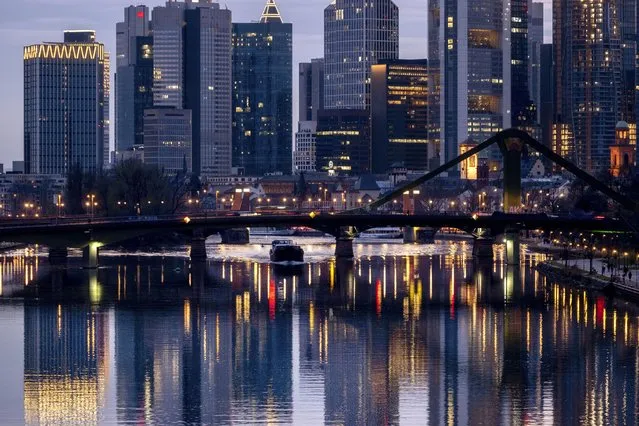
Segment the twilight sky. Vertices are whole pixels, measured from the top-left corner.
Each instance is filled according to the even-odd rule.
[[[45,41],[61,41],[63,29],[95,29],[97,40],[106,44],[113,58],[115,54],[115,23],[123,19],[123,8],[131,4],[145,4],[151,8],[165,3],[164,0],[141,0],[137,2],[127,0],[23,0],[19,3],[5,3],[0,16],[0,56],[7,61],[2,68],[0,83],[0,162],[10,169],[11,160],[22,160],[23,150],[22,131],[23,119],[23,101],[22,46]],[[284,21],[293,22],[294,36],[294,107],[294,129],[297,121],[297,63],[323,56],[323,9],[331,0],[277,0]],[[400,10],[400,58],[426,58],[427,17],[425,0],[395,0]],[[265,0],[218,0],[232,10],[234,22],[248,22],[259,19]],[[546,5],[546,17],[549,17],[550,0],[543,0]],[[550,33],[548,27],[546,33],[547,40]],[[111,134],[115,133],[112,125]]]

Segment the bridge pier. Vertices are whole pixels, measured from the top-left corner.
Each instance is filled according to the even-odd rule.
[[[422,244],[434,244],[435,240],[435,236],[438,230],[438,229],[430,227],[404,227],[403,232],[403,240],[405,244],[415,243]]]
[[[250,236],[248,228],[238,228],[236,229],[229,229],[219,232],[222,240],[222,244],[239,245],[245,245],[249,244],[250,240]]]
[[[503,156],[503,166],[504,172],[503,187],[503,194],[504,212],[513,212],[520,211],[521,207],[521,196],[522,192],[521,187],[521,161],[524,144],[522,140],[513,137],[500,141],[499,145]]]
[[[50,247],[48,256],[49,260],[49,264],[53,267],[61,267],[63,268],[67,266],[68,256],[68,249],[65,247]]]
[[[355,233],[353,227],[341,227],[337,236],[336,241],[335,258],[343,260],[350,259],[354,258],[353,242]]]
[[[484,237],[480,236],[478,237],[474,237],[473,250],[473,257],[477,260],[481,262],[492,262],[494,254],[493,251],[494,238],[490,237]]]
[[[191,240],[190,255],[191,261],[202,262],[207,261],[206,242],[206,238],[203,233],[199,232],[195,232]]]
[[[505,249],[505,260],[507,265],[520,265],[520,236],[519,231],[507,231],[504,235]]]
[[[83,249],[83,260],[85,269],[95,269],[99,267],[99,250],[102,245],[101,243],[95,241],[91,241],[88,246]]]

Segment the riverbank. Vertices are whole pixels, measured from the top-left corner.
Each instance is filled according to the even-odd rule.
[[[584,288],[597,291],[601,291],[609,295],[616,296],[636,302],[639,302],[639,283],[636,281],[627,281],[617,276],[612,277],[600,274],[596,272],[592,273],[580,266],[578,262],[570,262],[567,267],[564,262],[558,261],[547,261],[537,265],[536,268],[541,274],[552,280],[578,288]]]

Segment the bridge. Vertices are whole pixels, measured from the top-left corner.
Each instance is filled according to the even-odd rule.
[[[172,233],[182,234],[191,240],[191,257],[195,260],[206,259],[204,242],[209,236],[230,230],[254,227],[306,227],[322,231],[336,238],[336,256],[340,258],[353,258],[353,241],[359,232],[370,228],[392,226],[406,228],[429,228],[433,235],[439,228],[455,228],[473,235],[475,243],[475,254],[479,256],[492,256],[492,245],[496,235],[517,235],[523,230],[566,231],[584,232],[605,231],[628,232],[627,226],[619,220],[550,216],[543,214],[511,214],[497,213],[489,216],[465,215],[431,215],[345,214],[250,216],[235,216],[213,217],[203,216],[187,217],[153,218],[138,220],[107,219],[97,220],[24,223],[15,223],[0,225],[0,241],[6,241],[45,245],[50,247],[50,258],[58,262],[66,257],[68,248],[84,248],[88,267],[98,267],[98,251],[100,247],[139,236]]]
[[[365,208],[339,214],[254,216],[212,216],[145,218],[122,219],[70,220],[18,222],[0,223],[0,241],[48,245],[50,261],[54,264],[65,264],[69,248],[83,248],[87,267],[94,268],[98,266],[98,252],[100,247],[139,236],[162,233],[180,233],[191,239],[191,259],[206,260],[205,239],[212,234],[222,233],[224,243],[232,230],[261,227],[302,226],[320,230],[336,238],[336,258],[353,258],[353,240],[359,232],[375,227],[393,226],[404,227],[406,233],[416,239],[418,233],[426,234],[426,239],[432,239],[436,231],[442,227],[459,229],[474,236],[474,255],[479,258],[492,258],[494,238],[503,234],[506,245],[506,257],[509,264],[519,264],[519,235],[522,230],[569,231],[591,232],[598,231],[632,232],[627,223],[610,219],[597,219],[567,216],[550,216],[542,214],[495,213],[489,216],[465,215],[409,215],[381,214],[376,211],[379,207],[400,197],[431,179],[455,167],[463,161],[495,144],[499,147],[503,157],[504,184],[503,188],[504,212],[517,212],[521,205],[521,158],[526,146],[536,150],[555,164],[559,165],[632,212],[639,211],[637,202],[612,189],[535,140],[526,133],[516,129],[506,129],[458,157],[417,179],[402,185]]]

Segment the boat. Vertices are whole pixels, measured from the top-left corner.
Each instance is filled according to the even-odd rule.
[[[272,242],[272,246],[270,252],[270,260],[275,263],[286,262],[304,262],[304,252],[302,248],[294,243],[290,240],[276,240]]]
[[[363,239],[397,239],[403,237],[403,229],[396,227],[384,227],[382,228],[372,228],[368,230],[364,231],[359,234],[359,237]]]
[[[293,227],[294,234],[295,236],[306,237],[323,237],[327,235],[324,232],[310,228],[306,227],[295,227],[294,229]]]
[[[249,230],[251,236],[291,236],[296,232],[292,229],[283,228],[265,227],[254,227]]]

